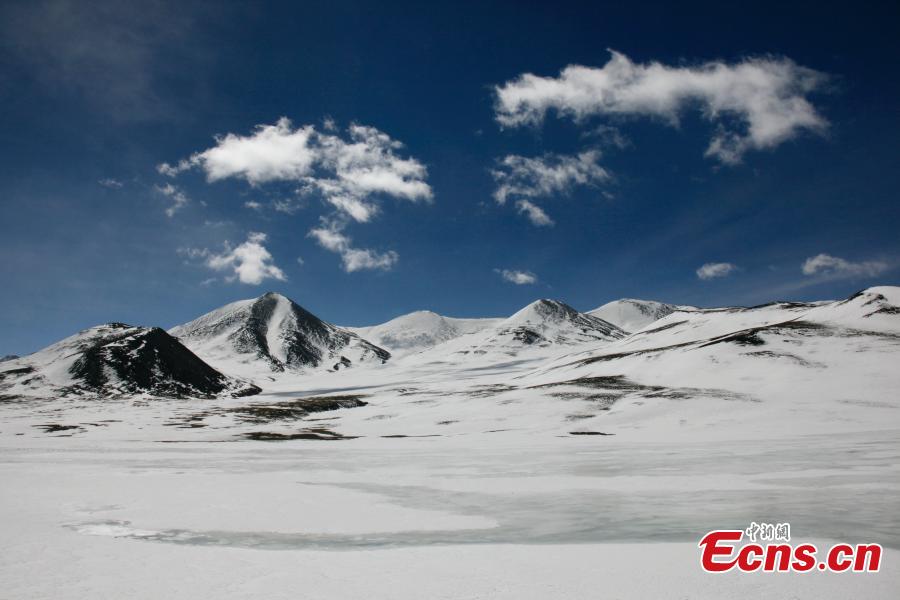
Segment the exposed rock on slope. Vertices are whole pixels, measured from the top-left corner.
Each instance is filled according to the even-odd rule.
[[[6,395],[50,397],[57,395],[95,395],[109,397],[144,394],[150,396],[176,398],[194,397],[209,398],[221,395],[243,396],[258,393],[260,388],[224,375],[211,367],[160,328],[135,327],[119,323],[112,323],[88,329],[26,357],[5,363],[0,374],[0,387]]]
[[[566,347],[588,344],[604,344],[625,337],[626,333],[616,326],[601,319],[579,312],[570,306],[558,301],[544,299],[533,302],[510,317],[499,322],[493,326],[476,333],[462,336],[420,354],[424,360],[453,360],[464,356],[482,357],[487,361],[515,356],[522,352],[531,352],[540,349],[549,351],[557,347],[561,352]]]
[[[389,352],[363,339],[354,333],[323,321],[284,296],[269,292],[258,298],[232,303],[168,331],[201,357],[223,371],[251,376],[260,374],[260,367],[269,372],[321,367],[335,370],[360,363],[382,363],[391,357]]]

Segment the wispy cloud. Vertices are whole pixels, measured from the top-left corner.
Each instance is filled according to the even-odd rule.
[[[500,275],[504,281],[518,285],[529,285],[534,284],[539,280],[535,274],[528,271],[501,269],[495,269],[494,271]]]
[[[30,0],[26,2],[8,2],[0,7],[0,32],[4,39],[4,47],[28,72],[29,76],[45,86],[55,97],[62,93],[71,93],[102,112],[105,117],[121,121],[145,120],[168,117],[176,110],[171,95],[161,93],[160,81],[183,68],[195,67],[205,59],[205,53],[195,51],[199,41],[192,34],[202,7],[166,0],[136,3],[109,1],[81,2],[77,0]],[[217,6],[217,11],[229,9]]]
[[[556,223],[546,214],[542,208],[528,200],[521,199],[516,202],[516,206],[519,212],[523,214],[536,226],[551,226]]]
[[[809,94],[822,87],[827,79],[825,74],[799,65],[786,58],[749,58],[733,64],[714,61],[695,66],[668,66],[657,62],[635,63],[622,53],[611,51],[611,59],[602,67],[568,66],[556,77],[543,77],[527,73],[496,88],[496,118],[504,128],[539,124],[550,109],[580,122],[594,115],[656,117],[676,126],[681,112],[695,106],[700,107],[702,116],[717,125],[706,154],[726,164],[739,163],[746,151],[774,148],[804,130],[820,133],[829,125],[808,99]],[[737,129],[731,125],[735,117],[742,126]]]
[[[731,263],[723,262],[718,263],[706,263],[696,270],[697,277],[702,280],[707,280],[725,277],[734,272],[737,268],[737,266]]]
[[[171,218],[180,210],[189,203],[189,199],[185,193],[179,188],[171,184],[166,184],[161,186],[157,185],[154,189],[159,193],[174,201],[172,205],[165,209],[166,215]]]
[[[179,253],[190,259],[203,261],[205,265],[212,270],[230,273],[225,281],[239,281],[245,284],[258,285],[267,279],[286,280],[284,272],[274,264],[272,255],[264,245],[267,239],[266,234],[258,232],[250,232],[246,241],[234,247],[226,243],[223,252],[213,252],[208,249],[186,248],[180,249]],[[206,279],[205,286],[212,282]]]
[[[122,181],[112,178],[104,178],[99,180],[98,179],[98,184],[104,187],[111,189],[121,189],[124,185]]]
[[[334,222],[327,222],[309,231],[309,236],[313,238],[324,248],[341,256],[344,270],[349,273],[362,270],[390,270],[400,258],[395,251],[379,252],[369,249],[353,247],[351,238],[343,233],[341,224]]]
[[[871,261],[853,262],[823,253],[807,258],[802,265],[802,271],[804,275],[811,276],[821,274],[836,278],[874,277],[888,271],[891,267],[890,263],[875,260]]]
[[[510,199],[516,199],[516,208],[534,224],[538,226],[554,225],[553,220],[533,200],[537,198],[569,194],[575,186],[596,185],[611,178],[609,172],[597,163],[601,154],[593,149],[576,155],[549,154],[539,157],[527,157],[516,155],[509,155],[499,160],[497,166],[491,173],[497,185],[493,195],[496,202],[502,205]]]

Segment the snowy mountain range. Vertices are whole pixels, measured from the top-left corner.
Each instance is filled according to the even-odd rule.
[[[431,381],[443,388],[493,373],[505,386],[514,379],[542,385],[582,378],[626,377],[643,385],[728,390],[735,394],[756,395],[774,375],[770,395],[790,393],[805,382],[830,381],[827,393],[861,384],[856,374],[869,373],[868,389],[883,385],[886,393],[899,387],[892,372],[883,370],[884,360],[896,359],[900,334],[900,287],[877,287],[836,302],[774,303],[757,307],[702,309],[624,298],[584,314],[557,300],[537,300],[505,319],[456,319],[421,310],[372,327],[344,328],[323,321],[282,295],[271,293],[226,305],[169,331],[112,323],[88,329],[31,355],[5,361],[0,369],[0,394],[6,398],[24,397],[47,398],[62,396],[208,398],[249,395],[270,389],[296,389],[325,375],[334,384],[370,387],[381,381]]]
[[[708,428],[720,423],[723,431],[753,431],[753,435],[784,435],[790,432],[877,428],[895,421],[900,375],[894,366],[900,354],[900,287],[873,287],[838,302],[779,302],[748,308],[697,309],[673,313],[634,334],[601,347],[553,358],[520,378],[529,385],[546,385],[554,382],[593,381],[621,390],[615,418],[603,420],[606,427],[659,429],[673,435],[692,419]],[[678,406],[688,399],[691,406]]]
[[[421,362],[450,362],[462,360],[475,360],[486,363],[508,360],[521,354],[531,355],[564,350],[573,347],[602,345],[625,336],[626,332],[612,324],[593,316],[582,313],[559,301],[543,299],[535,301],[509,317],[469,334],[459,336],[445,343],[439,344],[409,359]]]

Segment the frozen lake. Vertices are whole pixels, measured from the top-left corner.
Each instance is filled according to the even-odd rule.
[[[900,440],[888,433],[850,435],[846,437],[812,436],[798,440],[686,444],[674,449],[670,444],[622,443],[613,438],[583,437],[521,446],[496,443],[480,448],[477,438],[469,448],[423,439],[386,440],[377,444],[354,442],[264,442],[107,445],[80,444],[66,449],[4,449],[1,470],[8,489],[41,491],[40,498],[72,510],[58,515],[61,524],[77,531],[102,531],[89,524],[130,523],[145,541],[277,549],[341,549],[482,543],[695,542],[706,530],[743,527],[751,521],[791,522],[795,536],[860,542],[875,541],[900,549],[900,521],[897,499],[900,488]],[[246,527],[244,513],[274,511],[281,514],[260,531]],[[395,518],[402,527],[404,510],[415,516],[416,529],[394,531],[383,525]],[[374,505],[393,509],[389,519],[366,520]],[[298,522],[288,506],[293,499],[307,516]],[[208,527],[208,512],[217,513],[218,527]]]
[[[0,572],[11,597],[77,597],[121,593],[145,597],[216,594],[234,598],[250,592],[289,596],[289,590],[264,578],[247,587],[264,568],[287,569],[297,583],[340,596],[371,592],[376,597],[397,597],[399,584],[386,574],[407,565],[421,590],[433,584],[436,597],[522,596],[527,581],[570,595],[593,583],[633,598],[657,589],[635,584],[632,561],[651,560],[658,573],[657,585],[684,587],[697,597],[741,597],[761,575],[708,576],[699,569],[697,541],[708,529],[743,528],[751,521],[791,522],[794,539],[876,542],[899,549],[900,439],[885,432],[760,442],[631,443],[604,436],[548,437],[523,444],[520,437],[473,436],[465,442],[428,438],[337,441],[152,443],[60,438],[6,445],[0,457],[3,527],[9,552],[2,553]],[[856,589],[868,590],[866,597],[887,597],[900,581],[895,552],[888,551],[880,574],[854,576],[827,574],[781,576],[775,591],[793,590],[801,597],[830,597]],[[460,588],[445,580],[449,552],[457,570],[481,570],[493,560],[498,565]],[[183,584],[159,583],[187,567],[169,563],[180,555],[194,567],[178,575]],[[86,581],[81,570],[97,562]],[[503,589],[492,586],[510,576]],[[368,573],[369,588],[359,578]]]

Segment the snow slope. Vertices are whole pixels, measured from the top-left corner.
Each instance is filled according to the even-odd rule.
[[[463,335],[481,331],[499,323],[503,319],[484,318],[468,319],[448,317],[429,311],[416,311],[396,318],[382,324],[367,327],[345,328],[377,345],[388,350],[396,357],[422,351]]]
[[[634,299],[620,299],[603,305],[586,313],[587,314],[604,320],[615,325],[628,333],[637,331],[654,322],[678,310],[692,310],[692,307],[683,307],[659,302]]]
[[[269,292],[257,298],[232,303],[206,314],[188,323],[170,329],[169,333],[177,337],[189,348],[216,368],[250,378],[270,378],[272,372],[324,369],[334,370],[362,363],[381,364],[390,358],[389,352],[363,339],[357,334],[325,322],[282,295]]]
[[[578,312],[573,308],[559,301],[543,299],[531,303],[508,318],[474,333],[463,335],[408,358],[413,362],[451,364],[456,361],[478,362],[486,366],[507,361],[512,357],[526,357],[530,359],[540,359],[556,353],[564,353],[575,347],[583,345],[602,345],[625,336],[625,332],[604,320]]]

